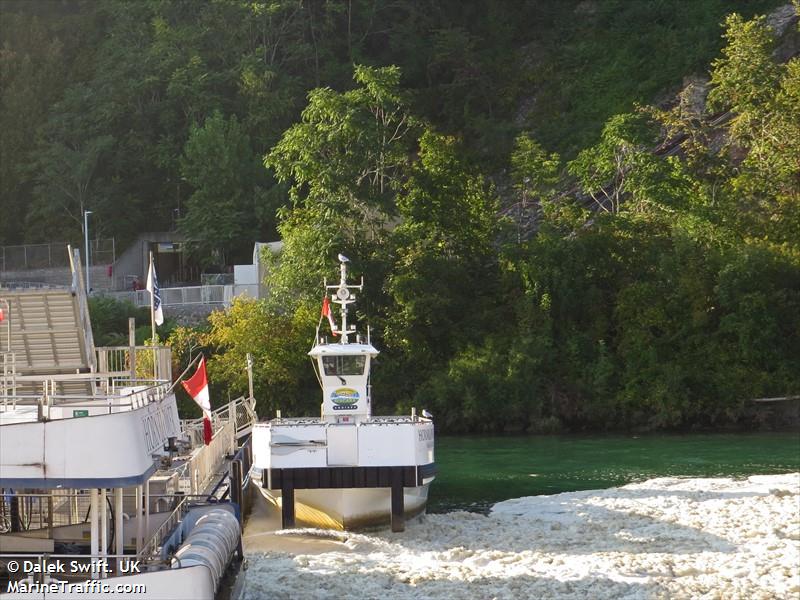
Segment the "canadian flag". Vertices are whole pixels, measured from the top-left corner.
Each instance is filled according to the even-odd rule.
[[[203,423],[204,441],[206,445],[210,444],[212,437],[211,410],[206,369],[204,356],[202,356],[196,371],[188,380],[181,382],[186,391],[203,410]]]
[[[331,309],[329,300],[327,295],[323,299],[322,311],[321,313],[323,317],[327,317],[330,325],[333,336],[338,336],[337,329],[333,316]]]

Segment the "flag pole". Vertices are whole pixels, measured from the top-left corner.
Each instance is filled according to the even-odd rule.
[[[153,289],[150,290],[150,305],[151,327],[151,345],[153,348],[153,378],[157,380],[157,364],[156,336],[155,313],[154,305],[155,297],[155,279],[153,257],[153,252],[149,251],[149,264],[148,281],[153,281]]]
[[[153,341],[153,345],[156,335],[155,317],[154,300],[154,290],[150,290],[150,306],[151,326],[152,334],[151,338]],[[153,279],[153,253],[151,250],[149,253],[149,268],[148,277]]]

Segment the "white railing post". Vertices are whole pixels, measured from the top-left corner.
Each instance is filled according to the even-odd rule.
[[[114,488],[114,496],[115,540],[116,548],[115,553],[119,556],[124,555],[124,538],[123,509],[123,492],[122,488]],[[117,566],[116,570],[118,574],[121,567],[121,558],[117,558]]]
[[[135,486],[136,498],[135,506],[136,514],[136,553],[138,557],[141,553],[143,548],[143,528],[142,505],[142,485]]]
[[[90,491],[90,545],[91,563],[94,565],[98,555],[99,544],[98,531],[98,489],[93,487]],[[94,569],[92,569],[92,579],[95,575]]]
[[[149,520],[150,516],[150,482],[148,478],[144,485],[144,525],[145,535],[150,536]]]
[[[99,555],[104,559],[106,558],[108,545],[108,523],[107,500],[107,491],[104,487],[100,492],[99,503],[100,501],[100,550]],[[101,570],[101,578],[106,578],[105,570]]]

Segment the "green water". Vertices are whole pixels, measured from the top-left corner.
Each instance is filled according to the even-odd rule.
[[[639,436],[543,436],[507,437],[489,436],[439,437],[436,442],[436,457],[439,473],[430,490],[428,512],[444,512],[461,509],[484,512],[497,501],[524,496],[611,487],[661,476],[718,477],[743,477],[748,475],[782,473],[800,470],[800,435],[793,433],[761,434],[657,435]]]

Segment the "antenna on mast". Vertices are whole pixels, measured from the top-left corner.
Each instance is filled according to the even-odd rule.
[[[340,281],[338,285],[325,285],[326,289],[332,289],[336,290],[332,297],[333,302],[340,305],[341,321],[341,327],[340,332],[341,336],[340,343],[345,344],[349,343],[348,336],[356,334],[355,326],[348,327],[347,322],[348,305],[356,302],[356,297],[351,291],[363,290],[363,276],[360,285],[347,285],[347,264],[351,260],[339,252],[338,257],[340,264]]]

